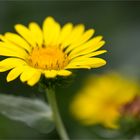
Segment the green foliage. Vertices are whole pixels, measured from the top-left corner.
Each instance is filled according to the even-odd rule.
[[[43,133],[48,133],[53,130],[54,126],[52,118],[52,113],[50,108],[47,104],[40,100],[34,99],[30,99],[22,97],[17,97],[9,95],[0,94],[0,113],[9,118],[10,119],[17,121],[20,121],[24,123],[30,127],[34,128],[40,132]]]

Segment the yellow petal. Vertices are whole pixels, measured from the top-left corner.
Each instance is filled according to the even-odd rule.
[[[0,62],[0,68],[3,67],[9,67],[13,68],[14,67],[23,65],[27,65],[25,61],[21,59],[15,58],[9,58],[5,59],[1,61]]]
[[[23,38],[18,35],[13,33],[7,32],[5,35],[6,39],[10,41],[18,46],[23,48],[29,52],[31,51],[31,47],[30,46]]]
[[[18,52],[21,53],[23,52],[26,53],[24,49],[19,46],[15,43],[12,42],[5,37],[7,36],[0,35],[0,39],[3,41],[0,42],[0,46],[6,46],[4,47],[11,49],[9,50],[17,51],[18,54]]]
[[[51,17],[48,17],[44,20],[43,25],[43,32],[45,43],[46,45],[50,45],[49,44],[52,40],[53,35],[54,33],[52,31],[55,24],[55,20]]]
[[[57,74],[61,76],[68,76],[72,74],[72,72],[67,70],[59,70]]]
[[[73,28],[73,24],[72,23],[68,23],[64,25],[60,33],[60,35],[58,39],[59,44],[63,44],[62,43],[65,39],[69,37],[70,33],[71,33]]]
[[[60,30],[61,28],[59,24],[60,23],[55,23],[52,30],[52,34],[50,40],[50,44],[53,46],[57,45],[55,46],[59,45],[58,38],[60,34]]]
[[[77,60],[83,58],[87,58],[99,55],[107,52],[106,50],[99,50],[101,51],[97,51],[87,54],[78,56],[74,56],[70,58],[73,60]],[[76,57],[76,58],[75,59],[75,57]]]
[[[9,70],[13,68],[13,67],[8,66],[10,67],[6,66],[4,67],[0,67],[0,72],[4,72]]]
[[[85,51],[87,53],[89,53],[96,50],[100,48],[102,44],[103,45],[105,42],[104,41],[100,41],[102,38],[102,36],[98,36],[90,40],[86,43],[78,47],[71,51],[70,55],[68,56],[72,57],[74,55],[81,54],[79,53],[84,53],[85,55]]]
[[[25,59],[25,56],[23,56],[19,54],[14,51],[7,49],[9,48],[3,47],[0,46],[0,55],[3,56],[11,56],[20,58]]]
[[[36,73],[27,81],[28,85],[32,86],[36,84],[39,80],[41,76],[41,72],[40,71],[36,71]]]
[[[8,42],[0,42],[0,49],[1,47],[0,51],[1,55],[12,56],[16,56],[21,58],[26,59],[28,55],[26,51],[23,49],[19,47],[12,43]],[[9,51],[9,55],[7,54]]]
[[[91,67],[89,66],[83,66],[85,65],[80,66],[72,65],[71,64],[67,66],[66,65],[65,69],[91,69]]]
[[[76,41],[81,37],[84,31],[84,25],[83,24],[79,24],[81,25],[76,25],[78,26],[74,27],[70,35],[69,34],[69,38],[68,36],[63,42],[62,41],[61,48],[64,48]]]
[[[78,60],[74,60],[70,62],[68,66],[84,66],[82,65],[87,66],[85,65],[92,67],[93,68],[101,66],[106,64],[106,61],[104,59],[98,58],[82,58]]]
[[[42,46],[43,42],[43,33],[41,29],[37,23],[33,22],[29,24],[29,28],[31,32],[34,39],[35,41],[36,39],[36,43],[39,45],[37,46]]]
[[[5,59],[1,61],[0,62],[0,72],[3,72],[11,69],[15,67],[27,66],[25,65],[27,65],[26,62],[20,59],[16,58],[9,58]]]
[[[67,53],[71,51],[72,49],[76,48],[76,47],[81,45],[90,39],[93,35],[95,31],[96,30],[90,29],[88,30],[82,35],[80,39],[76,40],[74,43],[69,46],[65,52]]]
[[[86,49],[75,54],[70,55],[71,59],[72,58],[82,55],[85,55],[93,52],[102,47],[105,43],[105,41],[101,41],[97,44],[96,45],[96,46],[91,47],[87,48],[87,51]]]
[[[49,70],[45,71],[45,77],[48,78],[55,78],[57,75],[57,71],[55,70]]]
[[[35,47],[36,45],[36,40],[34,40],[34,39],[31,32],[28,28],[23,25],[19,24],[15,25],[15,28],[18,33],[31,45],[33,46],[31,47]]]
[[[99,55],[107,52],[107,50],[101,50],[99,51],[95,51],[97,52],[90,53],[86,55],[83,56],[87,57],[91,57]]]
[[[19,66],[21,67],[16,67],[9,72],[7,76],[7,82],[9,82],[17,78],[24,70],[24,66]]]
[[[101,59],[95,63],[91,65],[91,68],[96,68],[100,67],[104,65],[106,65],[106,61],[103,59]],[[98,57],[98,59],[99,59],[99,58]]]
[[[20,79],[23,83],[24,82],[28,80],[34,75],[37,70],[38,69],[35,69],[29,66],[25,67],[23,68],[25,68],[23,72],[20,77]]]

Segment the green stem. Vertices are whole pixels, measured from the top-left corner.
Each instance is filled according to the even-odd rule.
[[[59,134],[62,140],[69,140],[68,136],[65,129],[60,116],[57,105],[55,94],[55,89],[51,87],[46,89],[46,93],[48,98],[48,101],[52,109],[53,113],[53,119],[54,119],[57,131]]]

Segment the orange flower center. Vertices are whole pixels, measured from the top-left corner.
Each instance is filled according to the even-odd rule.
[[[58,70],[62,69],[68,64],[69,60],[67,54],[65,54],[62,50],[57,47],[47,47],[37,48],[37,47],[33,49],[29,57],[28,61],[29,65],[31,65],[33,67],[41,69],[50,70]]]

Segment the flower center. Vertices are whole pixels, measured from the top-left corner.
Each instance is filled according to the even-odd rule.
[[[52,70],[59,70],[64,68],[68,63],[69,62],[67,54],[65,54],[62,50],[57,47],[43,47],[41,48],[34,48],[29,57],[28,61],[29,65],[31,65],[33,67],[41,69]]]

